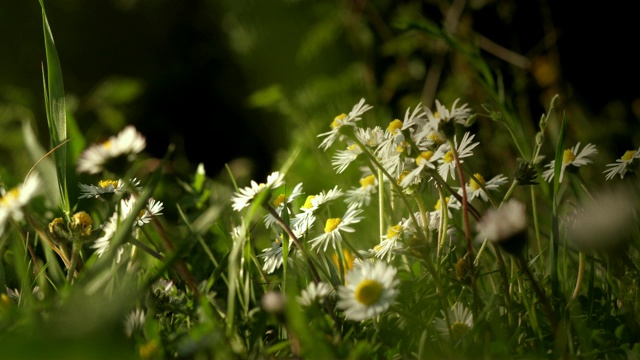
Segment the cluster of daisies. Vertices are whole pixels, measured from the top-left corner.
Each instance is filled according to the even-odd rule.
[[[292,257],[301,253],[292,244],[346,261],[346,276],[337,285],[326,279],[315,279],[296,299],[301,306],[324,302],[329,297],[337,297],[337,306],[347,319],[358,321],[374,319],[391,307],[399,294],[399,281],[393,259],[406,253],[410,242],[426,232],[437,232],[437,239],[454,238],[456,229],[446,221],[453,216],[452,211],[460,210],[462,202],[480,201],[489,204],[489,210],[476,222],[476,238],[505,244],[526,231],[527,224],[524,204],[505,195],[501,202],[495,202],[492,195],[510,181],[506,175],[469,172],[463,187],[458,179],[460,165],[470,159],[479,143],[474,141],[475,135],[469,131],[457,132],[456,127],[467,128],[473,118],[467,104],[459,105],[457,99],[449,109],[436,100],[435,111],[421,105],[407,110],[403,119],[393,119],[385,130],[379,126],[367,128],[359,126],[364,113],[373,108],[362,99],[349,112],[338,115],[330,125],[331,130],[319,135],[322,139],[319,148],[325,151],[339,142],[343,146],[332,156],[332,166],[338,175],[357,162],[363,163],[359,185],[345,191],[337,187],[306,196],[301,182],[286,193],[284,174],[273,172],[264,184],[253,181],[250,186],[240,189],[232,198],[232,208],[238,212],[250,206],[258,196],[267,193],[265,205],[269,210],[263,219],[265,227],[273,230],[275,241],[258,255],[263,261],[263,270],[270,275],[283,265],[283,244],[288,244],[287,254]],[[378,243],[368,249],[357,248],[363,244],[353,241],[356,224],[364,220],[364,209],[371,205],[375,194],[383,190],[408,195],[424,190],[427,184],[437,184],[433,188],[441,189],[431,210],[408,211],[404,218],[387,224],[385,232],[381,231]],[[443,337],[462,337],[473,324],[472,312],[457,301],[433,325]],[[583,147],[579,143],[564,151],[559,176],[560,183],[565,176],[565,171],[592,163],[597,150],[591,143]],[[618,175],[623,178],[640,155],[639,150],[626,153],[605,171],[607,181]],[[543,180],[552,182],[555,171],[555,162],[544,165]],[[504,248],[511,253],[518,252],[513,246]]]

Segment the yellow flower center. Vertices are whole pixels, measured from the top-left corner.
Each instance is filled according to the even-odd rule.
[[[307,209],[309,209],[313,207],[312,200],[316,198],[316,195],[309,195],[306,199],[304,204],[302,207],[302,208]]]
[[[116,180],[102,180],[98,182],[99,187],[100,187],[104,189],[105,188],[109,187],[110,185],[114,187],[115,188],[117,188],[118,184],[118,181]]]
[[[157,342],[155,340],[151,340],[151,341],[141,345],[139,349],[139,354],[142,359],[149,359],[153,358],[158,351],[159,350],[159,346]]]
[[[623,156],[622,156],[621,160],[626,161],[631,161],[635,153],[635,150],[627,150]]]
[[[387,129],[390,133],[395,134],[401,130],[403,123],[399,119],[395,119],[388,125]]]
[[[439,119],[440,117],[439,111],[438,113],[437,111],[433,113],[434,118]]]
[[[359,181],[362,188],[367,188],[370,186],[374,186],[376,178],[375,175],[369,175],[369,176],[362,178]]]
[[[409,173],[409,172],[405,170],[405,171],[402,172],[399,176],[397,180],[397,184],[400,184],[403,180]]]
[[[71,230],[80,235],[86,237],[90,235],[92,229],[93,221],[90,215],[83,211],[81,211],[76,213],[72,216],[70,226]]]
[[[575,154],[573,153],[571,149],[566,149],[563,154],[563,164],[566,165],[570,164],[575,158]]]
[[[434,205],[435,210],[440,210],[441,206],[441,201],[439,198],[438,200],[435,206]],[[450,197],[445,197],[445,201],[448,205],[450,198]]]
[[[469,330],[469,326],[467,324],[459,322],[454,322],[451,327],[451,331],[454,338],[460,338],[465,335],[468,331]]]
[[[482,187],[479,185],[485,185],[485,179],[479,173],[475,173],[474,175],[475,176],[470,179],[469,184],[470,188],[475,191],[480,189]],[[478,184],[477,180],[478,181],[480,182]]]
[[[344,113],[342,113],[334,118],[333,122],[330,125],[331,128],[334,129],[341,126],[342,124],[342,120],[343,120],[348,116]]]
[[[426,152],[422,152],[416,157],[415,161],[418,166],[426,164],[432,157],[434,154],[434,152],[432,151],[424,151]]]
[[[402,226],[399,224],[389,227],[387,235],[387,238],[392,238],[396,236],[402,232]]]
[[[454,159],[453,152],[454,151],[450,150],[444,155],[443,159],[444,163],[451,163]]]
[[[427,138],[437,144],[441,144],[444,143],[444,139],[441,138],[438,134],[434,132],[430,132],[427,136]]]
[[[326,221],[325,227],[324,229],[325,233],[329,233],[335,230],[340,223],[341,222],[341,218],[331,218]]]
[[[273,202],[273,204],[276,208],[281,206],[284,202],[286,198],[284,194],[280,194]]]
[[[396,146],[396,152],[401,153],[403,152],[407,145],[407,143],[408,142],[404,141],[402,142]]]
[[[111,148],[112,144],[110,140],[108,140],[102,143],[102,147],[106,148],[107,149]]]
[[[366,280],[361,281],[355,291],[355,299],[359,302],[367,306],[376,303],[379,299],[382,293],[383,289],[382,285],[377,281],[369,279],[364,279]]]
[[[7,192],[4,196],[0,198],[0,205],[8,205],[20,196],[20,189],[18,188],[13,188]]]
[[[353,153],[359,153],[361,152],[360,148],[357,144],[353,144],[349,146],[348,145],[347,150]]]

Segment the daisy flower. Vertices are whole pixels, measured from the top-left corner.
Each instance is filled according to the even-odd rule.
[[[324,229],[324,233],[311,240],[310,239],[311,250],[316,249],[326,251],[328,245],[331,244],[334,249],[336,249],[336,242],[342,242],[342,232],[352,233],[356,231],[350,226],[361,221],[364,217],[358,216],[364,210],[352,205],[347,210],[342,218],[331,218],[327,219]]]
[[[364,205],[369,205],[371,200],[371,195],[377,192],[377,188],[378,182],[375,175],[371,174],[359,180],[361,187],[354,187],[346,192],[344,201],[349,205],[354,205],[360,207]]]
[[[263,271],[269,274],[273,273],[277,269],[282,266],[283,262],[283,242],[281,238],[276,238],[270,247],[263,250],[262,249],[262,253],[257,255],[259,257],[264,259]],[[288,243],[289,254],[291,250],[291,244],[294,242],[290,240]]]
[[[449,174],[453,180],[455,179],[456,165],[453,152],[448,144],[443,144],[438,150],[436,156],[439,164],[438,168],[438,172],[442,178],[446,181]],[[473,154],[472,150],[479,144],[479,142],[473,143],[472,142],[476,134],[470,136],[470,132],[466,132],[463,136],[462,141],[458,144],[454,135],[454,144],[460,163],[464,162],[462,159],[472,156]]]
[[[148,198],[148,205],[141,210],[137,216],[134,225],[141,226],[151,221],[155,217],[162,214],[163,207],[163,203],[152,198]],[[132,194],[128,198],[121,201],[122,209],[121,218],[123,219],[127,217],[131,212],[136,203],[137,200],[136,196]]]
[[[112,136],[104,142],[92,145],[83,151],[78,159],[77,170],[80,173],[98,174],[103,171],[110,161],[119,158],[123,158],[127,161],[133,161],[139,153],[143,151],[146,146],[146,140],[133,126],[129,125],[122,130],[118,135]]]
[[[448,326],[444,311],[442,311],[442,317],[434,319],[434,326],[442,338],[449,339],[451,334],[454,340],[464,337],[473,326],[473,317],[472,312],[459,302],[456,302],[449,311],[450,327]]]
[[[291,193],[287,196],[283,193],[277,196],[275,200],[273,200],[271,204],[278,216],[282,217],[284,209],[287,209],[288,214],[291,215],[291,211],[289,205],[297,198],[301,195],[303,190],[302,183],[298,183],[294,188]],[[276,223],[276,219],[270,212],[264,216],[264,223],[266,228],[269,228]]]
[[[314,303],[323,303],[325,299],[332,293],[333,289],[331,285],[327,283],[323,282],[311,282],[306,288],[302,290],[300,296],[297,296],[296,299],[299,304],[305,306],[309,306]]]
[[[401,222],[393,226],[389,227],[387,234],[381,237],[381,242],[377,245],[374,248],[375,257],[382,259],[388,262],[395,258],[396,254],[401,251],[405,248],[401,242],[402,236],[405,230],[402,222]]]
[[[355,123],[361,119],[361,115],[372,108],[372,106],[365,104],[365,99],[363,98],[354,106],[349,114],[345,114],[343,113],[335,117],[333,121],[330,125],[331,131],[319,134],[318,137],[326,137],[320,144],[319,148],[326,150],[337,140],[342,140],[344,136],[340,134],[341,127],[350,126],[355,127]]]
[[[507,177],[501,174],[494,177],[488,181],[485,181],[484,177],[480,173],[475,173],[473,178],[472,176],[469,181],[466,185],[466,189],[468,201],[470,201],[478,197],[482,199],[483,201],[488,202],[489,200],[488,196],[480,185],[481,183],[488,190],[496,191],[502,185],[506,184],[508,181]],[[461,187],[458,191],[459,194],[462,195],[462,190]]]
[[[425,108],[425,110],[430,127],[435,130],[441,133],[446,137],[450,138],[454,133],[454,124],[459,124],[464,125],[469,117],[471,109],[469,109],[467,104],[464,104],[456,109],[457,102],[461,99],[457,98],[453,103],[450,110],[445,107],[436,99],[435,103],[437,111],[433,112],[429,108]]]
[[[429,150],[420,153],[415,159],[415,163],[416,167],[411,171],[404,176],[402,178],[399,185],[403,188],[405,188],[414,183],[420,182],[421,178],[420,176],[425,168],[436,169],[436,160],[434,157],[434,152]]]
[[[339,299],[337,303],[337,308],[343,310],[345,318],[356,321],[362,321],[376,317],[385,311],[393,304],[398,293],[399,280],[395,277],[398,270],[385,262],[379,261],[364,261],[358,263],[352,270],[347,273],[345,280],[345,285],[338,288],[338,293]]]
[[[592,161],[589,157],[599,153],[593,144],[588,144],[579,152],[580,145],[580,141],[572,148],[564,150],[563,157],[559,179],[559,182],[562,182],[565,170],[570,164],[577,168],[587,164],[592,163]],[[546,182],[551,182],[554,177],[555,160],[553,160],[548,164],[544,166],[549,169],[544,171],[542,175]]]
[[[356,127],[354,133],[357,139],[362,143],[369,147],[374,148],[378,147],[383,141],[385,137],[385,132],[380,126],[376,126],[372,128],[364,128]]]
[[[33,173],[20,185],[7,191],[0,189],[0,233],[8,219],[12,219],[16,221],[20,221],[24,218],[23,208],[41,191],[41,181],[39,177],[36,173]]]
[[[118,219],[119,215],[117,209],[111,216],[108,220],[101,225],[101,230],[103,231],[103,235],[96,239],[91,246],[92,250],[93,248],[98,257],[100,257],[106,253],[110,246],[110,242],[113,237],[118,229],[119,221]]]
[[[378,147],[375,151],[376,156],[379,158],[382,165],[392,176],[397,177],[401,174],[404,168],[405,150],[411,150],[402,132],[403,122],[395,118],[388,126],[385,132],[385,137]]]
[[[132,194],[129,198],[121,200],[115,211],[112,215],[101,227],[103,235],[96,239],[90,248],[94,248],[96,253],[100,258],[109,248],[110,242],[121,224],[131,213],[137,200]],[[132,233],[137,225],[139,227],[150,222],[155,217],[162,214],[163,206],[162,202],[149,198],[148,205],[139,212],[136,217],[133,224]],[[124,250],[123,245],[118,248],[118,262]]]
[[[259,184],[252,180],[250,186],[241,189],[232,196],[232,207],[235,211],[239,211],[249,206],[251,202],[257,195],[263,191],[268,191],[284,184],[284,175],[277,171],[275,171],[267,177],[266,183],[261,183]]]
[[[305,202],[301,207],[302,212],[297,214],[293,222],[292,226],[294,230],[304,234],[309,229],[310,229],[315,222],[315,213],[321,206],[339,198],[344,195],[343,191],[336,185],[334,188],[328,191],[323,191],[319,194],[307,196]]]
[[[526,235],[527,225],[525,209],[525,205],[516,199],[511,199],[498,208],[489,209],[476,225],[478,233],[478,238],[482,240],[487,239],[502,246],[503,249],[511,254],[518,254],[522,249],[526,243]]]
[[[606,174],[606,180],[611,180],[615,175],[619,174],[621,179],[623,179],[626,173],[631,170],[630,168],[634,160],[640,158],[640,148],[637,150],[629,150],[624,153],[620,159],[617,159],[615,163],[608,164],[606,165],[607,169],[603,172]]]
[[[80,193],[79,199],[88,198],[98,198],[105,196],[116,194],[121,194],[125,192],[127,188],[126,182],[120,179],[118,180],[103,180],[99,181],[98,185],[86,184],[79,183]],[[139,193],[142,189],[140,186],[140,181],[133,177],[131,183]]]
[[[430,220],[429,225],[429,229],[438,229],[443,210],[442,205],[441,199],[439,198],[434,206],[434,210],[429,213],[429,218]],[[447,218],[452,218],[452,213],[450,209],[459,210],[462,204],[454,197],[445,197],[445,200],[447,212]]]
[[[337,174],[342,173],[352,162],[356,160],[359,155],[363,152],[359,145],[349,142],[348,147],[344,150],[340,150],[336,152],[332,159],[332,164]]]

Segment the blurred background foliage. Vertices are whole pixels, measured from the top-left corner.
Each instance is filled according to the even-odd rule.
[[[488,0],[366,1],[102,0],[44,0],[60,57],[68,100],[68,111],[87,141],[94,141],[114,134],[126,124],[134,124],[147,138],[150,155],[163,158],[170,143],[177,146],[171,165],[177,174],[192,173],[201,162],[210,176],[217,176],[229,163],[240,182],[261,178],[282,164],[295,148],[299,151],[293,176],[323,189],[329,179],[316,176],[317,167],[330,168],[330,159],[317,151],[317,134],[326,131],[334,116],[347,111],[363,96],[374,106],[375,117],[364,120],[383,127],[420,102],[431,107],[437,98],[448,107],[457,97],[481,114],[485,104],[494,107],[501,98],[527,127],[534,128],[553,95],[560,94],[560,109],[568,113],[570,142],[594,142],[600,149],[613,151],[611,157],[601,158],[601,166],[640,144],[637,128],[640,113],[639,56],[629,41],[635,34],[632,6],[623,1],[584,3],[543,1]],[[33,128],[45,148],[48,144],[41,83],[44,52],[40,6],[37,1],[3,0],[0,5],[0,151],[4,179],[21,178],[33,164],[22,146],[24,124]],[[489,157],[486,166],[503,153],[510,140],[494,135],[495,126],[478,133]],[[478,66],[487,66],[496,84],[488,92]],[[442,42],[442,34],[451,34],[470,56]],[[550,126],[551,135],[558,128],[557,121]],[[479,116],[479,128],[488,118]]]

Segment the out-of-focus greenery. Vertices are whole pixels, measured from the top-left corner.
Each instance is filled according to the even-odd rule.
[[[363,122],[369,127],[386,125],[420,103],[430,108],[436,99],[447,105],[460,98],[478,114],[472,128],[482,146],[475,150],[473,168],[487,174],[517,168],[518,157],[529,159],[539,120],[556,94],[559,101],[545,132],[546,161],[562,153],[555,146],[563,135],[567,144],[596,143],[600,155],[580,173],[595,189],[605,185],[602,168],[640,144],[638,93],[579,87],[566,77],[580,78],[576,62],[589,64],[595,75],[612,71],[613,65],[572,58],[565,38],[579,32],[555,4],[487,1],[316,1],[259,1],[205,0],[186,2],[123,0],[90,3],[74,0],[44,2],[59,56],[65,93],[68,161],[61,170],[53,155],[42,158],[53,147],[43,94],[43,73],[48,75],[40,4],[36,1],[10,0],[0,5],[0,32],[5,55],[0,58],[0,183],[7,189],[21,182],[34,165],[46,176],[47,196],[32,206],[40,211],[30,223],[2,236],[0,247],[7,287],[19,290],[18,302],[0,302],[0,358],[272,358],[297,356],[300,346],[309,358],[367,358],[431,356],[420,344],[430,344],[417,333],[402,339],[402,331],[411,332],[410,320],[390,318],[363,328],[341,321],[342,342],[329,338],[329,315],[288,309],[286,322],[261,309],[260,297],[270,289],[255,254],[270,244],[272,234],[252,227],[252,240],[239,249],[231,234],[243,221],[260,225],[257,216],[241,215],[229,209],[229,196],[252,180],[262,181],[271,170],[285,168],[288,185],[302,182],[309,194],[337,186],[348,189],[361,175],[355,167],[336,177],[328,154],[318,150],[318,134],[328,131],[330,122],[362,98],[374,106]],[[143,194],[164,201],[164,215],[147,236],[150,244],[162,244],[163,260],[141,254],[135,274],[114,264],[115,252],[98,259],[84,243],[82,265],[73,283],[66,279],[66,267],[42,236],[48,223],[64,211],[55,176],[65,172],[71,212],[89,207],[87,200],[78,200],[77,183],[94,183],[93,177],[74,171],[78,155],[90,144],[113,134],[132,123],[147,137],[149,155],[129,172],[146,181]],[[542,357],[546,351],[596,358],[637,353],[637,316],[633,312],[607,313],[615,293],[635,306],[636,272],[596,274],[603,283],[589,289],[593,317],[557,310],[580,324],[590,322],[574,334],[563,328],[553,340],[528,316],[513,336],[497,325],[483,324],[492,331],[491,343],[482,344],[482,333],[464,349],[462,356]],[[123,331],[127,316],[138,306],[148,311],[144,328],[127,337]],[[439,313],[427,295],[412,305],[425,307],[421,320]],[[403,294],[425,289],[431,278],[405,283]],[[549,199],[562,197],[544,184],[542,211],[550,210]],[[535,264],[546,290],[550,280],[544,264]],[[286,282],[287,275],[277,271],[270,283],[271,288]],[[468,291],[464,283],[450,281],[448,291]],[[100,209],[91,212],[97,224],[110,216]],[[549,237],[551,223],[545,218],[542,234]],[[627,69],[628,80],[635,79],[638,71]],[[199,163],[205,163],[206,177],[197,171]],[[523,286],[515,270],[510,281]],[[437,355],[460,356],[446,352],[443,344]],[[159,280],[176,282],[162,289]],[[565,133],[561,134],[561,119],[567,119]],[[452,251],[446,265],[451,265],[457,255]],[[373,239],[377,229],[363,229]]]

